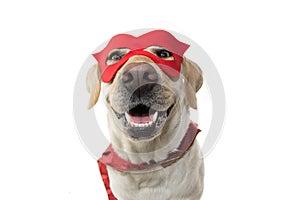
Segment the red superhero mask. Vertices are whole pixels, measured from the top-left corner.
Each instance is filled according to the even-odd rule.
[[[99,65],[101,69],[103,82],[110,82],[114,77],[117,72],[124,64],[131,57],[135,55],[141,55],[145,56],[149,58],[154,62],[168,75],[175,78],[178,78],[180,74],[182,58],[184,53],[189,47],[189,45],[179,41],[171,34],[169,32],[162,30],[155,30],[137,37],[127,34],[121,34],[114,36],[103,50],[97,53],[93,54]],[[165,60],[149,52],[144,50],[145,49],[151,46],[157,46],[165,48],[172,53],[174,60]],[[115,49],[119,49],[121,48],[128,48],[129,52],[118,61],[111,65],[106,65],[107,58],[110,52]]]

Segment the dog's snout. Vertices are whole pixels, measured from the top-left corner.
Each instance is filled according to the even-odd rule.
[[[150,64],[146,63],[142,62],[144,63],[129,63],[126,67],[124,71],[121,76],[122,82],[123,80],[124,86],[128,89],[133,89],[133,90],[143,85],[151,83],[157,83],[159,78],[157,73],[153,67]]]

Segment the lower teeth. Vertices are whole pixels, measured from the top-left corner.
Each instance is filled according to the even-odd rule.
[[[139,123],[129,122],[128,125],[132,127],[137,127],[141,128],[150,127],[153,123],[154,122],[143,123]]]
[[[123,114],[123,119],[124,125],[125,125],[136,128],[147,128],[155,124],[155,128],[159,128],[161,124],[162,124],[164,120],[167,116],[167,113],[165,113],[160,116],[158,116],[158,111],[156,111],[153,116],[151,121],[144,123],[139,123],[133,122],[130,120],[130,116],[126,111],[125,116],[125,118]]]

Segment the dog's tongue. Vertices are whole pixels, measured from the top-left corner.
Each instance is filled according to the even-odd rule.
[[[153,115],[143,116],[136,116],[130,115],[130,120],[135,123],[146,123],[152,121]]]

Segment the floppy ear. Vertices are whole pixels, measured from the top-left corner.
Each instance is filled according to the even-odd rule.
[[[197,103],[196,94],[197,92],[201,87],[203,83],[203,80],[202,71],[198,65],[194,62],[186,58],[183,58],[182,65],[183,63],[185,80],[184,82],[185,92],[186,98],[189,104],[189,106],[193,108],[193,109],[197,109]]]
[[[88,105],[88,109],[92,108],[97,102],[99,97],[101,86],[101,74],[99,66],[96,63],[88,72],[86,78],[86,88],[90,95],[90,97]]]

